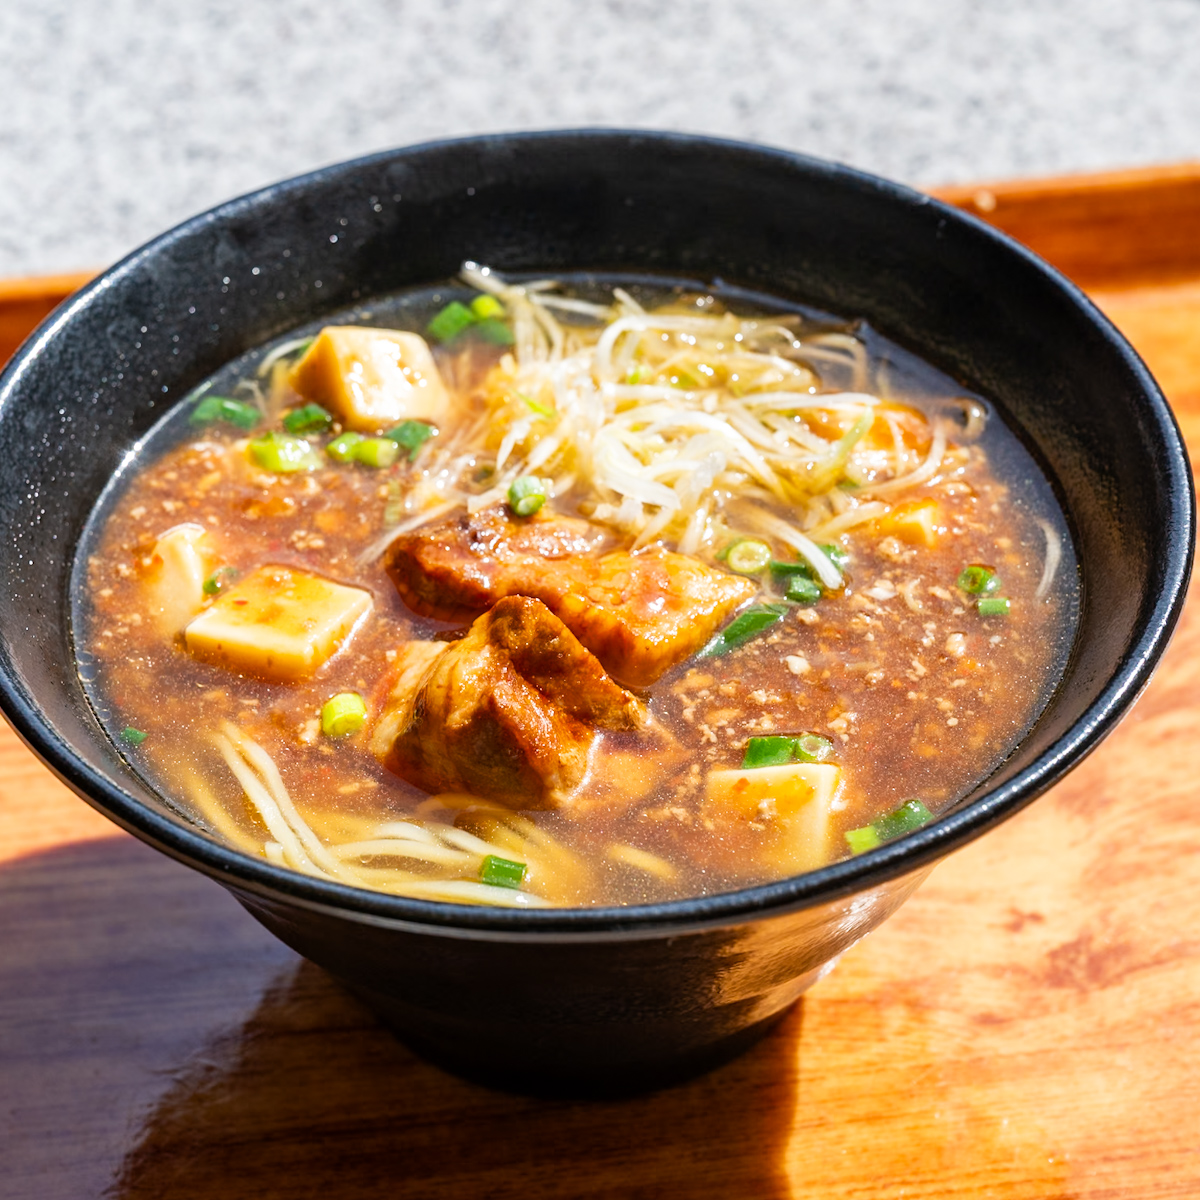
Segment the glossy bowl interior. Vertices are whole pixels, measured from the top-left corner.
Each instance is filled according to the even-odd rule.
[[[1080,292],[1030,254],[979,222],[910,190],[827,163],[756,147],[674,135],[596,131],[487,137],[400,150],[329,168],[228,203],[173,230],[118,264],[47,321],[0,378],[0,704],[22,736],[80,795],[138,836],[224,883],[265,925],[355,988],[411,1041],[459,1070],[526,1086],[643,1087],[724,1057],[763,1029],[847,946],[890,913],[936,860],[1027,804],[1078,762],[1116,722],[1147,680],[1177,618],[1190,570],[1194,509],[1187,458],[1167,404],[1136,355]],[[882,332],[995,401],[1045,465],[1067,514],[1083,573],[1077,644],[1058,688],[1021,746],[972,796],[925,830],[859,857],[794,879],[719,896],[629,909],[502,911],[443,905],[360,891],[285,871],[221,845],[181,819],[138,775],[93,719],[74,668],[68,587],[73,552],[93,502],[122,459],[165,410],[226,361],[290,328],[379,294],[452,276],[467,258],[513,272],[635,271],[733,283],[869,321]],[[480,987],[501,968],[513,987]]]

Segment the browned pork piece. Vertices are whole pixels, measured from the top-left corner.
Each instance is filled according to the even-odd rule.
[[[371,738],[372,752],[401,777],[428,792],[466,792],[516,808],[550,808],[564,805],[587,775],[591,748],[599,730],[636,730],[649,721],[646,705],[612,681],[597,660],[544,604],[534,599],[516,596],[503,599],[474,623],[464,638],[448,644],[411,642],[400,658],[397,677]]]
[[[611,549],[611,535],[586,521],[544,512],[529,518],[514,518],[503,505],[470,515],[463,514],[399,536],[386,551],[385,566],[405,602],[418,614],[456,621],[482,612],[504,596],[521,595],[539,598],[600,661],[615,680],[628,687],[647,687],[669,668],[696,653],[739,606],[756,593],[751,581],[710,567],[688,556],[652,549],[636,554]]]

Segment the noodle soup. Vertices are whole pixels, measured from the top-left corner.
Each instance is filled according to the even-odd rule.
[[[450,902],[523,906],[633,904],[722,892],[810,870],[905,835],[964,797],[1006,757],[1041,709],[1069,653],[1077,606],[1076,564],[1059,509],[1037,465],[986,402],[865,327],[730,289],[617,278],[512,283],[469,263],[460,281],[375,304],[231,363],[163,422],[103,498],[78,556],[76,626],[82,672],[99,717],[127,754],[188,819],[253,856],[357,886]]]

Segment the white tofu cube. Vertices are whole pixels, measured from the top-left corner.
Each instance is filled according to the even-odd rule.
[[[708,773],[703,815],[717,822],[754,822],[764,829],[764,861],[775,867],[797,873],[822,866],[830,861],[830,810],[841,782],[841,769],[833,764],[798,763],[786,765],[735,770],[722,768]]]
[[[371,607],[371,595],[362,589],[341,585],[294,568],[281,566],[263,566],[221,594],[214,604],[189,624],[184,633],[188,650],[198,658],[273,681],[290,681],[307,677],[339,650]]]
[[[204,527],[194,523],[186,523],[169,529],[159,537],[150,556],[144,579],[148,616],[163,637],[174,639],[202,608],[204,600],[203,584],[211,566],[213,554],[210,539]]]
[[[326,406],[348,429],[371,433],[380,432],[408,418],[438,424],[447,421],[450,400],[428,346],[422,337],[410,332],[350,326],[332,326],[324,328],[289,375],[291,384],[305,400]]]

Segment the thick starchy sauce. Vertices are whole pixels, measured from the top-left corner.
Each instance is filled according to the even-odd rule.
[[[759,849],[769,839],[770,805],[757,821],[713,822],[704,806],[705,779],[713,768],[739,768],[749,738],[812,732],[829,739],[844,782],[834,805],[829,857],[849,855],[844,837],[917,796],[934,812],[965,794],[1000,761],[1027,727],[1061,655],[1070,579],[1060,580],[1047,599],[1034,600],[1043,569],[1045,541],[1034,517],[995,476],[980,445],[969,443],[919,495],[937,501],[938,527],[934,545],[916,544],[879,527],[855,530],[839,539],[850,555],[844,587],[811,606],[789,606],[780,622],[728,654],[686,660],[637,693],[649,702],[652,730],[607,732],[589,780],[569,805],[525,815],[591,864],[578,880],[558,880],[549,898],[558,903],[629,903],[728,890],[794,870]],[[402,495],[421,475],[420,459],[380,471],[326,462],[311,472],[276,474],[260,469],[246,453],[246,433],[218,424],[198,429],[134,476],[112,507],[85,566],[91,608],[87,636],[107,724],[148,733],[130,753],[146,764],[185,811],[192,796],[212,796],[221,821],[208,809],[200,819],[247,849],[262,844],[263,830],[207,738],[224,720],[232,723],[272,754],[299,809],[321,838],[351,840],[364,821],[401,820],[428,805],[428,796],[390,772],[367,750],[367,735],[339,739],[322,736],[318,713],[332,693],[358,691],[374,713],[384,704],[400,649],[412,639],[458,637],[471,615],[440,621],[417,616],[403,603],[375,548]],[[263,564],[289,566],[369,590],[374,606],[345,647],[311,677],[282,685],[199,660],[158,632],[146,613],[143,585],[156,542],[167,528],[194,521],[216,538],[222,566],[244,576]],[[966,564],[986,564],[1000,575],[1012,608],[1006,617],[985,618],[957,582]],[[670,871],[641,869],[638,850],[670,865]],[[720,568],[711,550],[699,557]]]

